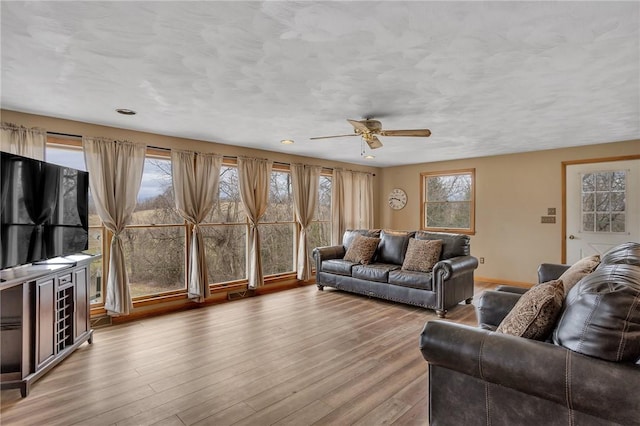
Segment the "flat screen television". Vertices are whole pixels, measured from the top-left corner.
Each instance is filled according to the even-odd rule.
[[[62,256],[79,253],[88,248],[88,172],[53,164],[1,151],[0,246],[2,250],[0,257],[0,270]]]

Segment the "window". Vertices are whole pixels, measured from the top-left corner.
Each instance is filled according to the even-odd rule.
[[[122,235],[122,239],[131,295],[133,298],[186,289],[185,268],[186,224],[175,208],[172,180],[171,160],[167,153],[148,149],[146,155],[142,180],[137,199],[137,204],[130,221]]]
[[[626,231],[626,186],[627,174],[625,170],[617,171],[600,171],[581,175],[582,186],[581,197],[582,231],[587,232],[610,233],[622,233]]]
[[[266,211],[259,223],[263,272],[265,276],[295,271],[296,223],[294,219],[294,211],[291,178],[289,171],[279,170],[272,170],[271,175],[269,193],[269,203]]]
[[[56,164],[81,170],[86,171],[86,167],[80,140],[76,141],[68,140],[62,140],[50,137],[46,147],[46,161]],[[88,203],[89,209],[89,247],[87,251],[92,254],[101,254],[105,252],[104,241],[105,243],[105,230],[97,213],[93,197],[90,190]],[[92,304],[98,304],[103,303],[104,282],[102,278],[106,275],[103,268],[106,264],[103,257],[91,264],[90,271],[90,299]]]
[[[316,210],[313,221],[309,227],[308,234],[308,245],[310,252],[316,247],[326,246],[330,245],[331,239],[331,205],[332,177],[329,175],[321,175],[319,178],[319,195],[316,206]]]
[[[247,275],[246,267],[247,237],[247,221],[239,192],[237,167],[229,165],[222,165],[220,172],[219,185],[219,194],[213,208],[203,222],[201,227],[205,245],[209,284],[217,284],[246,279]]]
[[[469,234],[475,234],[474,214],[475,206],[475,169],[438,172],[426,172],[421,174],[422,222],[422,229],[436,231],[448,231]]]

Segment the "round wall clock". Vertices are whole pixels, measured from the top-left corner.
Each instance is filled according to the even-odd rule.
[[[396,188],[391,190],[388,196],[388,202],[390,207],[395,210],[399,210],[405,207],[407,200],[407,195],[405,191],[398,188]]]

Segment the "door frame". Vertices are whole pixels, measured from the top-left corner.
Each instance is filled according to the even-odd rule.
[[[562,211],[562,215],[561,222],[562,220],[561,235],[561,262],[566,264],[567,252],[566,242],[567,216],[566,209],[567,197],[567,190],[566,186],[567,176],[567,166],[573,165],[610,162],[632,160],[636,160],[640,159],[640,154],[636,154],[634,155],[620,156],[603,158],[587,159],[580,160],[562,161],[561,166],[562,204],[561,203]]]

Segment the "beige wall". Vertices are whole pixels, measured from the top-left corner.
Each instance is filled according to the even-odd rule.
[[[470,242],[473,256],[485,258],[485,264],[479,266],[475,277],[531,283],[537,282],[536,268],[541,262],[561,262],[562,226],[562,162],[640,154],[640,140],[636,140],[563,149],[412,165],[381,169],[380,223],[383,228],[414,230],[420,228],[420,172],[441,171],[470,168],[476,168],[476,233]],[[393,211],[386,204],[386,195],[395,186],[404,189],[408,195],[407,207],[399,211]],[[556,207],[557,219],[556,224],[540,224],[541,216],[546,215],[549,207]]]

